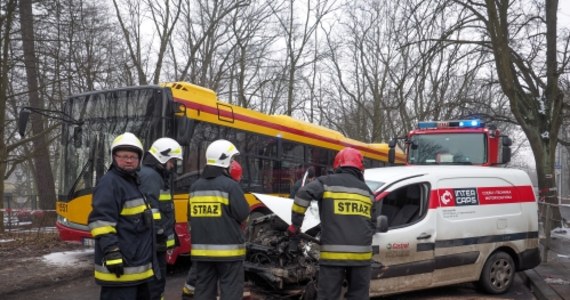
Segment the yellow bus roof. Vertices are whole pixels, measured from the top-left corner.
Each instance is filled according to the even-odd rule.
[[[388,145],[384,143],[367,144],[360,141],[348,138],[339,132],[322,126],[303,121],[284,115],[269,115],[227,103],[218,100],[215,91],[186,82],[169,82],[160,85],[170,87],[175,102],[184,104],[187,117],[194,119],[265,135],[272,136],[338,151],[345,147],[352,147],[361,151],[365,157],[387,161]],[[396,163],[405,163],[404,154],[400,151],[396,151]]]

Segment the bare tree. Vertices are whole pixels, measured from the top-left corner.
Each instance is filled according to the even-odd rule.
[[[4,204],[4,175],[7,169],[7,164],[8,150],[4,137],[6,133],[5,130],[6,103],[8,100],[8,90],[10,69],[12,68],[10,60],[10,49],[9,45],[11,41],[12,26],[14,21],[14,16],[16,12],[16,0],[9,0],[0,5],[0,11],[4,12],[0,16],[0,71],[0,124],[2,124],[0,131],[0,173],[2,176],[2,182],[0,185],[0,209],[2,209]],[[0,232],[4,232],[4,223],[0,224]],[[3,217],[3,210],[0,210],[0,217]]]
[[[234,54],[231,72],[230,86],[228,88],[229,97],[228,101],[246,108],[254,108],[261,100],[259,92],[271,82],[274,77],[267,65],[273,52],[270,47],[277,38],[273,33],[270,27],[272,14],[267,2],[263,2],[256,6],[251,5],[234,11],[232,15],[231,28],[235,42]],[[262,98],[266,102],[272,102],[276,98]],[[237,98],[234,102],[233,94]]]
[[[509,101],[514,120],[521,128],[528,139],[535,158],[541,199],[549,203],[557,203],[555,182],[553,172],[558,133],[562,122],[561,113],[565,107],[563,103],[563,95],[559,86],[559,79],[562,69],[568,63],[567,59],[560,65],[558,61],[557,18],[558,1],[532,1],[484,0],[474,1],[452,0],[449,4],[454,4],[470,13],[462,24],[451,30],[474,28],[481,38],[470,42],[492,53],[497,74],[498,82]],[[444,38],[448,42],[455,43],[466,42]]]
[[[170,40],[181,12],[182,0],[148,1],[127,0],[123,2],[125,6],[126,12],[123,11],[117,0],[113,0],[116,15],[122,31],[133,66],[135,68],[139,85],[144,85],[148,84],[148,79],[147,68],[154,63],[154,68],[151,72],[150,78],[154,84],[159,83],[164,61]],[[147,14],[150,13],[150,17],[156,33],[158,36],[158,50],[154,54],[152,43],[155,36],[149,36],[149,26],[145,27]],[[151,39],[147,42],[145,38]]]
[[[290,0],[283,2],[272,2],[271,8],[277,18],[282,31],[284,32],[286,55],[284,58],[285,64],[283,67],[283,78],[287,83],[287,92],[285,114],[291,116],[297,106],[303,107],[304,103],[296,102],[295,93],[303,89],[299,85],[298,77],[302,75],[301,72],[307,67],[313,65],[313,60],[319,60],[319,58],[310,52],[316,48],[311,46],[312,38],[318,28],[325,17],[335,11],[336,7],[336,1],[323,0],[309,1],[296,5],[294,0]],[[303,19],[296,17],[301,15]]]
[[[228,74],[232,67],[231,60],[235,46],[232,42],[232,13],[239,9],[248,5],[249,1],[244,0],[234,1],[219,1],[197,0],[185,4],[181,8],[181,21],[172,40],[172,62],[176,80],[185,80],[218,91],[228,84]]]
[[[44,122],[42,116],[33,113],[31,117],[32,127],[32,133],[35,137],[33,141],[34,148],[33,157],[34,174],[38,192],[40,208],[45,209],[54,209],[56,200],[54,179],[49,158],[48,141],[47,136],[43,134],[44,128]],[[34,26],[31,0],[21,0],[19,3],[22,44],[24,55],[24,60],[30,105],[33,107],[43,109],[43,104],[39,96],[38,74],[37,69],[38,61],[37,63],[34,45]]]

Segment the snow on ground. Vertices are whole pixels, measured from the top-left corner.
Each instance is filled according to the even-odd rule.
[[[56,266],[72,266],[78,263],[86,261],[91,261],[95,249],[91,249],[87,249],[71,251],[57,252],[51,253],[43,256],[42,260],[47,263]]]

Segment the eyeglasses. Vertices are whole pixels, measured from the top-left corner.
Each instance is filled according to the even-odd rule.
[[[116,158],[120,160],[127,161],[137,161],[139,159],[138,156],[134,156],[120,155],[115,155]]]

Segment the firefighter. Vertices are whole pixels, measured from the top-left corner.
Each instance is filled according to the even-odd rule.
[[[373,220],[376,214],[372,212],[373,194],[363,180],[363,155],[357,150],[349,147],[341,150],[336,156],[334,162],[335,174],[322,176],[302,187],[296,195],[292,209],[292,223],[287,229],[289,236],[294,237],[298,234],[303,222],[305,213],[312,200],[318,201],[321,223],[321,241],[318,282],[318,299],[339,299],[343,296],[347,299],[369,299],[369,291],[372,250],[372,238],[374,231]],[[341,295],[341,288],[345,279],[348,284],[346,295]]]
[[[201,176],[190,188],[189,204],[192,252],[191,256],[196,272],[195,299],[216,299],[218,284],[220,291],[220,299],[241,299],[243,294],[244,280],[243,260],[245,259],[245,238],[240,225],[248,219],[249,207],[239,184],[230,178],[229,168],[234,156],[240,153],[233,144],[226,140],[216,140],[209,145],[206,150],[206,163]]]
[[[107,173],[101,177],[93,192],[92,210],[88,219],[90,231],[95,240],[95,252],[94,257],[95,267],[94,276],[97,284],[101,285],[100,299],[149,299],[149,281],[154,277],[153,263],[155,251],[153,247],[153,224],[150,204],[139,189],[139,179],[137,173],[143,153],[142,143],[136,136],[129,132],[125,132],[115,138],[111,145],[112,163]]]
[[[192,299],[195,290],[196,272],[196,268],[191,267],[187,275],[186,281],[184,287],[183,285],[182,298],[183,300]],[[232,179],[239,183],[241,180],[243,172],[241,165],[237,161],[233,160],[230,165],[230,175]]]
[[[144,158],[142,164],[143,165],[138,173],[141,184],[140,188],[151,204],[155,223],[156,252],[160,274],[155,274],[155,279],[150,283],[151,295],[151,299],[156,300],[163,299],[166,282],[167,261],[166,251],[175,247],[176,245],[174,205],[170,188],[170,182],[171,174],[176,166],[176,160],[182,160],[183,151],[179,143],[173,139],[169,138],[158,138],[151,146]]]

